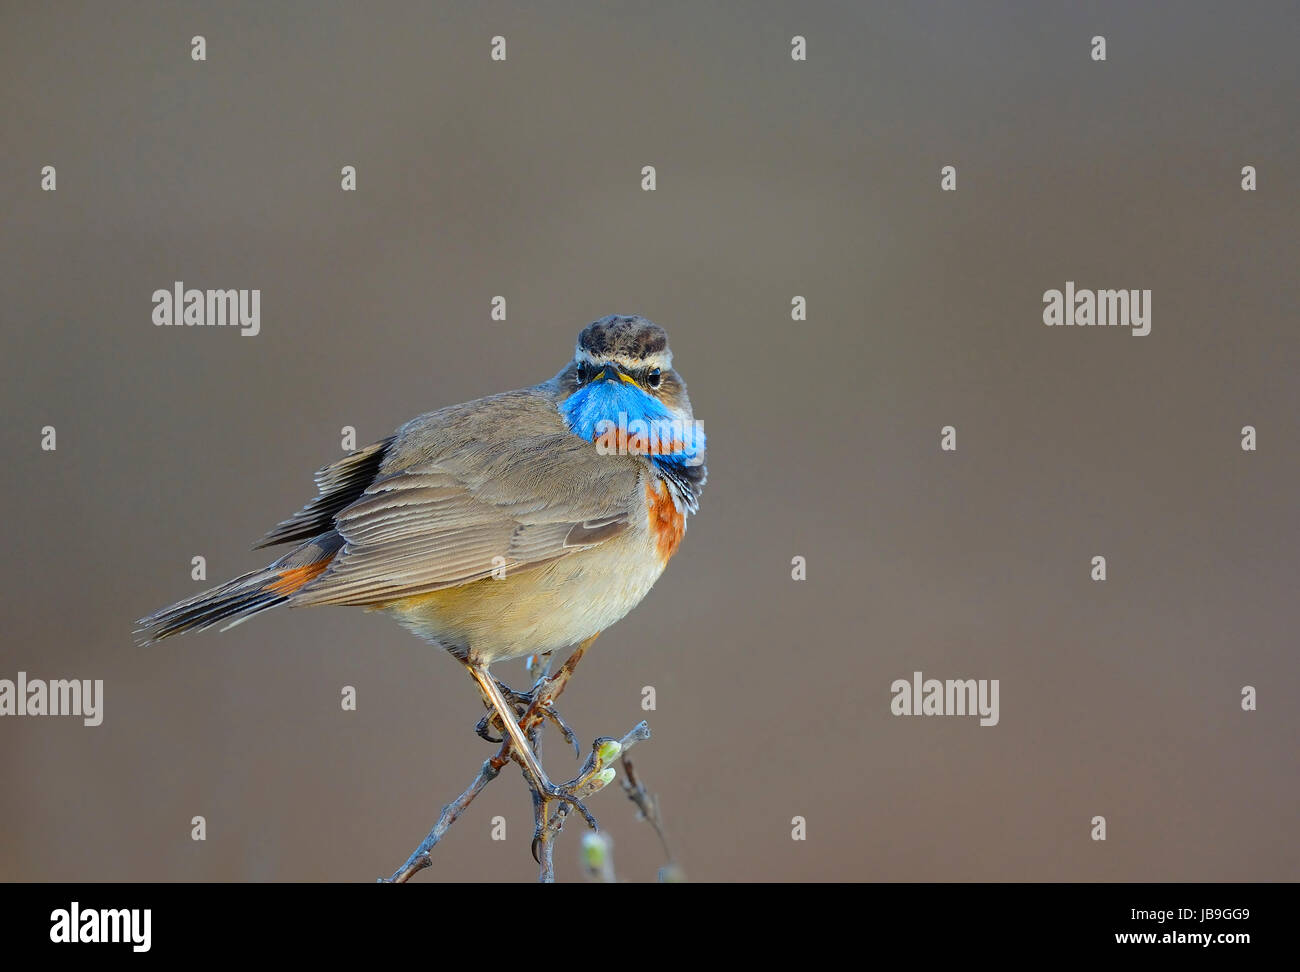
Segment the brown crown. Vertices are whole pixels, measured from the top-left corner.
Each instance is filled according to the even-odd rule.
[[[669,337],[664,329],[643,317],[637,316],[610,315],[592,323],[581,331],[578,338],[578,347],[595,358],[623,358],[633,362],[667,350]]]

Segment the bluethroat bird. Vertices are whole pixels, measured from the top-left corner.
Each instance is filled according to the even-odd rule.
[[[642,601],[678,548],[705,481],[704,440],[662,328],[640,316],[606,316],[580,331],[573,359],[553,378],[533,386],[434,411],[411,420],[390,436],[317,471],[317,497],[269,532],[255,547],[294,543],[294,549],[271,564],[138,621],[142,645],[225,622],[228,627],[276,606],[355,605],[386,611],[414,634],[460,659],[499,718],[534,785],[550,796],[561,796],[532,751],[501,685],[487,671],[494,662],[585,645]]]

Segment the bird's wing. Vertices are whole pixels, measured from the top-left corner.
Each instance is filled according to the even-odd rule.
[[[599,455],[594,445],[569,433],[551,400],[524,392],[493,398],[422,417],[400,431],[375,480],[355,502],[335,515],[333,525],[345,543],[325,571],[292,598],[294,604],[376,604],[487,578],[502,567],[508,572],[538,565],[607,541],[627,530],[635,511],[642,465],[636,457]]]

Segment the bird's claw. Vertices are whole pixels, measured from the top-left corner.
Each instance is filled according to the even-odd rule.
[[[539,711],[554,723],[566,741],[573,747],[576,757],[581,757],[581,748],[576,734],[573,730],[562,718],[549,701],[539,706]]]
[[[538,788],[546,800],[552,800],[560,803],[561,807],[557,809],[557,814],[566,813],[566,807],[571,807],[581,815],[593,831],[599,831],[599,826],[595,818],[580,799],[575,796],[568,785],[558,786],[548,781],[542,781]]]
[[[503,736],[499,736],[495,737],[491,735],[490,729],[493,724],[500,725],[500,719],[496,717],[494,712],[480,719],[475,728],[476,734],[488,742],[495,744],[501,744],[504,740]]]
[[[517,692],[497,679],[497,685],[520,719],[524,718],[531,709],[542,718],[553,722],[563,737],[573,748],[577,757],[581,757],[581,747],[576,734],[554,707],[548,692],[550,678],[543,678],[530,692]],[[475,728],[476,735],[497,745],[503,741],[505,729],[497,712],[490,712],[479,721]],[[501,736],[490,735],[494,731],[502,732]]]
[[[531,847],[532,856],[537,863],[541,863],[540,852],[546,837],[554,838],[562,828],[571,807],[577,811],[594,832],[599,832],[599,824],[576,793],[585,791],[591,782],[582,775],[574,780],[559,786],[546,779],[533,780],[533,797],[536,824]],[[553,801],[561,805],[548,817],[548,805]]]

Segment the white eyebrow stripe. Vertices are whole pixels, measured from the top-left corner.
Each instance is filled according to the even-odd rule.
[[[645,368],[652,368],[657,367],[664,370],[671,368],[672,358],[671,351],[667,350],[651,354],[641,360],[633,360],[621,355],[613,355],[597,358],[580,347],[575,347],[575,362],[589,365],[598,366],[612,362],[629,371]]]

